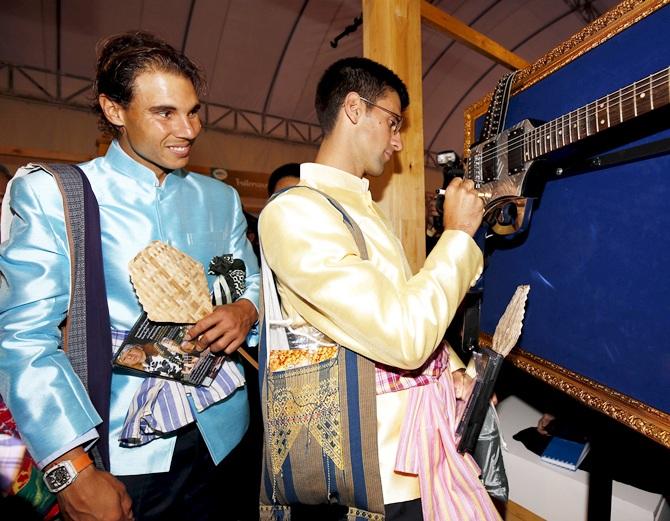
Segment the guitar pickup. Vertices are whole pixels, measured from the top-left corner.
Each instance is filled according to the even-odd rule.
[[[507,147],[507,153],[508,169],[511,175],[523,171],[525,165],[524,156],[524,142],[523,140],[524,130],[522,126],[511,131],[508,136]]]
[[[483,184],[496,180],[498,178],[497,165],[498,165],[497,148],[495,140],[493,140],[483,145],[482,151],[482,161],[481,165],[482,171]]]

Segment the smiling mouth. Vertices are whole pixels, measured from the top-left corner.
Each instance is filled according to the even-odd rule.
[[[192,145],[189,144],[185,145],[175,145],[167,146],[167,148],[177,155],[183,157],[188,156],[190,153],[191,146]]]

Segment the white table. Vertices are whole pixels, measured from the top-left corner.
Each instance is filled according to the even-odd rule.
[[[509,499],[549,521],[586,521],[587,515],[588,481],[588,473],[580,470],[570,471],[542,461],[539,456],[526,449],[524,445],[512,438],[514,434],[527,427],[536,426],[542,414],[515,396],[510,396],[498,404],[497,410],[500,418],[502,433],[508,449],[502,452],[510,486],[510,495]],[[612,506],[611,521],[670,521],[670,507],[661,495],[651,493],[614,481],[612,489]]]

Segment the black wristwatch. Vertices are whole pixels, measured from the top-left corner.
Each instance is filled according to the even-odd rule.
[[[69,486],[75,480],[79,473],[93,463],[88,453],[84,453],[73,460],[65,460],[60,462],[44,472],[43,480],[46,486],[51,493],[57,493]]]

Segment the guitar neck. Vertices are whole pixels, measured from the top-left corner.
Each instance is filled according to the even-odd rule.
[[[524,160],[529,161],[608,129],[670,104],[670,66],[617,91],[594,101],[582,107],[533,129],[524,136]]]

